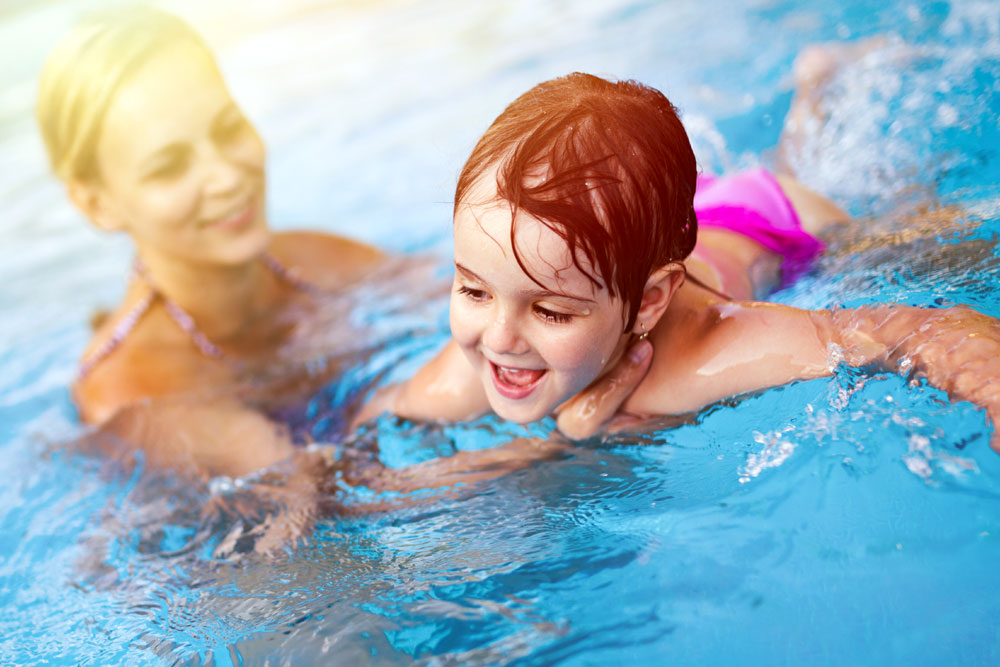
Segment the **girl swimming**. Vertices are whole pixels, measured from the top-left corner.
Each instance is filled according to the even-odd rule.
[[[805,227],[843,215],[830,203],[788,179],[780,184],[763,170],[715,181],[699,177],[689,141],[672,104],[659,91],[633,81],[614,82],[578,73],[539,84],[509,105],[478,142],[460,174],[454,206],[455,273],[450,314],[452,341],[409,381],[380,393],[358,418],[363,419],[385,409],[407,417],[461,420],[492,410],[512,422],[531,422],[550,414],[604,374],[636,339],[649,340],[655,352],[649,373],[622,405],[622,413],[641,417],[692,413],[718,400],[798,380],[830,375],[841,361],[857,365],[876,362],[894,369],[919,372],[955,398],[973,400],[996,419],[1000,412],[1000,329],[996,321],[966,308],[932,309],[880,306],[852,310],[806,311],[781,305],[733,299],[746,298],[762,267],[779,257],[788,271],[821,247]]]

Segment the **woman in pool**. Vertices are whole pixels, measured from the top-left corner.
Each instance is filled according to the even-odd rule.
[[[545,417],[597,380],[638,340],[648,339],[655,351],[649,373],[622,405],[622,414],[637,417],[690,413],[723,398],[832,373],[839,361],[917,371],[954,397],[983,405],[995,422],[1000,415],[1000,329],[996,321],[966,308],[930,309],[878,306],[853,310],[811,311],[747,300],[783,259],[786,268],[814,254],[820,246],[808,231],[843,215],[832,204],[790,180],[779,182],[762,170],[717,180],[699,176],[690,143],[673,106],[660,92],[636,82],[611,82],[579,72],[538,85],[514,101],[482,136],[460,174],[454,206],[455,274],[451,303],[452,341],[409,381],[384,391],[363,411],[362,419],[385,408],[407,417],[463,419],[491,410],[511,421],[528,422]],[[649,347],[634,347],[633,353],[649,353]]]
[[[151,8],[131,7],[98,14],[77,26],[52,52],[41,78],[37,104],[38,120],[53,169],[66,186],[72,201],[98,229],[129,234],[136,247],[136,267],[123,301],[97,329],[85,353],[73,393],[81,418],[145,450],[147,463],[192,468],[201,475],[243,475],[287,458],[295,451],[286,430],[240,399],[231,388],[273,362],[298,323],[309,318],[322,292],[334,292],[371,275],[386,259],[373,247],[320,232],[270,232],[266,217],[265,149],[261,139],[231,97],[209,48],[187,24],[173,16]],[[625,374],[646,370],[623,365]]]

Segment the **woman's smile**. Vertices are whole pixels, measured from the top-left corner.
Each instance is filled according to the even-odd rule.
[[[212,226],[229,231],[238,231],[247,227],[256,218],[259,208],[256,203],[252,202],[232,212],[207,221],[205,226]]]
[[[108,109],[97,153],[102,175],[101,192],[109,203],[106,228],[126,230],[133,238],[148,265],[156,264],[156,255],[215,264],[238,264],[252,259],[263,251],[269,240],[266,218],[265,152],[261,140],[236,106],[212,61],[196,49],[177,45],[151,58],[122,87]]]

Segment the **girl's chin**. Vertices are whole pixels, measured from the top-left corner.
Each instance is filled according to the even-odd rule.
[[[552,413],[559,403],[551,404],[540,400],[526,401],[520,405],[512,405],[508,399],[490,395],[489,399],[491,407],[498,416],[505,420],[521,424],[527,424],[539,421]]]
[[[497,406],[493,406],[494,412],[504,420],[520,424],[529,424],[540,420],[549,414],[547,411],[531,411],[529,414],[521,410],[513,411],[509,411]]]

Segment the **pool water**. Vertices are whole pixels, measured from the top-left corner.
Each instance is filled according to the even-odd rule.
[[[582,442],[571,454],[445,494],[412,494],[392,510],[322,519],[306,543],[272,558],[216,556],[239,513],[203,518],[201,508],[228,490],[192,487],[138,468],[127,472],[59,446],[81,432],[67,391],[93,309],[118,299],[131,255],[125,240],[97,235],[72,209],[47,169],[31,116],[34,82],[46,51],[88,2],[0,3],[0,43],[5,63],[0,96],[0,308],[0,664],[559,664],[1000,664],[1000,458],[987,446],[992,429],[982,411],[918,382],[872,369],[843,368],[832,378],[798,383],[706,410],[695,419]],[[277,228],[319,227],[427,259],[436,269],[420,288],[385,282],[348,297],[351,321],[369,337],[347,350],[357,363],[304,407],[302,429],[333,433],[343,405],[375,379],[409,375],[446,338],[450,202],[457,171],[476,138],[507,102],[538,81],[575,70],[641,80],[663,90],[680,108],[703,168],[719,172],[772,160],[793,85],[788,71],[796,52],[812,42],[889,35],[876,49],[836,71],[822,101],[828,120],[789,158],[802,180],[844,205],[858,220],[835,232],[815,268],[773,298],[806,309],[885,301],[936,306],[963,303],[1000,317],[997,235],[1000,225],[1000,5],[994,2],[819,1],[462,3],[443,0],[176,2],[159,3],[191,20],[216,48],[235,95],[270,145],[270,217]],[[415,424],[383,417],[347,445],[377,442],[381,463],[395,467],[550,432],[551,422],[519,428],[490,417],[461,426]],[[342,483],[336,499],[347,506],[368,491]],[[921,207],[945,213],[916,220],[902,213]],[[345,347],[332,333],[326,351]]]

